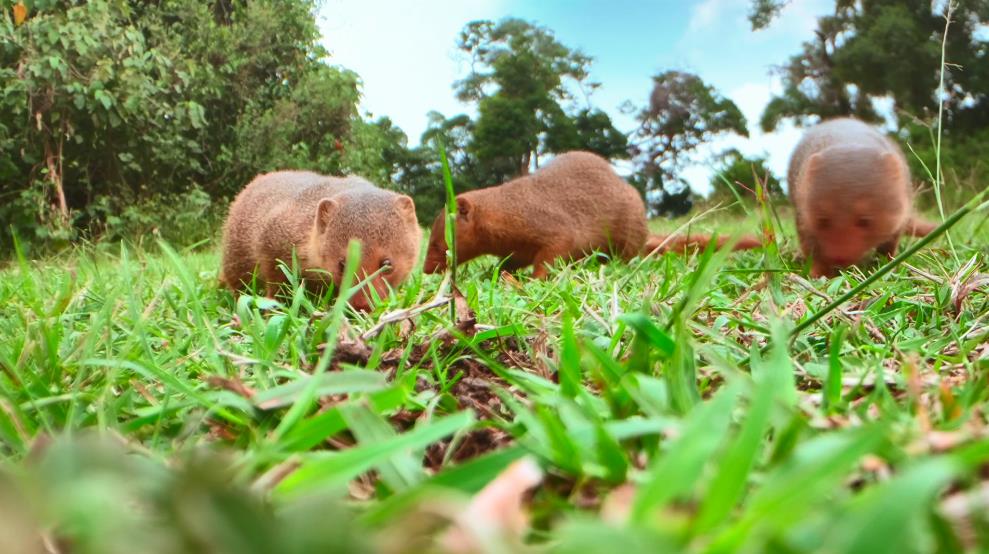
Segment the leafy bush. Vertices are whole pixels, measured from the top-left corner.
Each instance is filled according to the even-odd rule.
[[[28,241],[50,246],[99,230],[115,235],[128,229],[183,224],[154,210],[139,214],[141,207],[159,206],[177,197],[202,203],[204,192],[214,203],[232,195],[259,171],[288,167],[309,168],[332,173],[344,172],[342,153],[357,115],[358,79],[354,73],[326,65],[313,13],[316,3],[310,0],[263,0],[251,2],[176,0],[148,3],[119,0],[96,0],[84,3],[52,0],[31,2],[25,22],[15,21],[7,9],[0,18],[0,189],[2,222]],[[166,232],[184,238],[188,236],[178,228]],[[5,228],[0,244],[10,241]]]
[[[766,166],[766,157],[747,158],[734,149],[725,153],[721,165],[716,171],[710,182],[713,191],[707,200],[712,203],[719,203],[723,206],[732,206],[736,209],[742,209],[739,199],[753,205],[756,201],[756,184],[758,179],[759,184],[767,189],[769,198],[786,201],[779,180]]]

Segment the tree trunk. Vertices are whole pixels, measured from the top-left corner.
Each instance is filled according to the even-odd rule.
[[[45,144],[46,159],[46,163],[48,171],[48,177],[55,189],[59,219],[61,225],[66,225],[69,219],[68,208],[62,180],[62,144],[60,140],[57,152],[53,152],[50,144],[47,140]]]

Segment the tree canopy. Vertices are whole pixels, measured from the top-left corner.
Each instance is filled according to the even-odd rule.
[[[880,98],[891,98],[898,120],[928,119],[937,113],[942,45],[947,17],[951,22],[945,45],[945,113],[949,126],[962,132],[985,127],[989,121],[989,42],[977,29],[989,21],[989,0],[969,0],[933,3],[928,0],[837,0],[833,14],[819,19],[814,37],[803,44],[802,52],[792,57],[780,70],[785,89],[782,95],[773,99],[765,111],[761,124],[765,130],[773,130],[784,117],[803,121],[806,117],[850,115],[875,121],[880,117],[874,102]],[[784,0],[755,0],[749,17],[755,29],[766,27],[788,2]]]
[[[785,119],[804,125],[826,117],[851,116],[878,123],[888,119],[897,129],[896,137],[915,155],[907,156],[914,175],[920,177],[932,172],[938,155],[958,178],[954,179],[963,196],[966,184],[981,188],[989,156],[989,37],[984,30],[989,21],[989,0],[954,0],[950,2],[932,2],[928,0],[836,0],[832,14],[819,18],[815,35],[803,44],[802,50],[778,69],[785,91],[770,101],[761,118],[762,129],[772,131]],[[789,4],[789,0],[752,0],[750,18],[753,29],[765,28]],[[932,136],[940,116],[944,142],[939,155]],[[944,90],[939,92],[943,70]]]
[[[646,194],[646,198],[659,198],[653,204],[658,211],[666,210],[660,205],[664,198],[676,198],[684,194],[682,184],[676,176],[686,163],[693,160],[699,146],[718,136],[734,133],[743,136],[748,136],[745,117],[735,103],[720,94],[696,75],[679,71],[665,71],[653,77],[653,86],[647,106],[639,111],[637,117],[640,126],[634,133],[633,152],[644,177],[646,191],[661,191],[656,195]]]
[[[78,231],[105,232],[122,223],[121,215],[150,198],[176,197],[167,204],[181,205],[178,196],[219,197],[232,194],[257,172],[286,166],[339,173],[355,165],[352,145],[360,83],[355,73],[325,64],[314,16],[315,3],[307,0],[238,2],[234,1],[165,0],[153,3],[101,0],[80,3],[51,0],[32,2],[24,20],[0,16],[0,153],[0,217],[26,239],[72,238]]]
[[[478,116],[472,127],[472,138],[466,149],[483,166],[485,184],[494,184],[528,172],[541,155],[579,149],[593,151],[609,158],[626,157],[626,136],[616,129],[605,112],[587,107],[580,109],[575,98],[577,91],[586,98],[598,85],[588,80],[592,58],[559,42],[550,30],[519,19],[507,18],[498,22],[474,21],[465,26],[456,45],[470,59],[470,73],[454,86],[458,98],[465,102],[477,104]]]

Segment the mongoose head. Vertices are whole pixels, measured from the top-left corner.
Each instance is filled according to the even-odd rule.
[[[474,202],[463,196],[457,196],[457,213],[455,225],[455,237],[458,259],[458,263],[464,262],[481,254],[478,250],[478,232],[480,223]],[[435,217],[432,228],[423,269],[425,273],[437,273],[443,271],[447,268],[447,248],[445,236],[445,210]]]
[[[387,296],[389,287],[395,287],[406,279],[417,260],[421,241],[421,232],[416,215],[413,201],[410,197],[386,191],[376,190],[347,192],[331,198],[324,198],[318,204],[308,247],[309,264],[311,268],[321,270],[324,279],[328,276],[339,287],[346,262],[348,243],[353,237],[361,242],[361,261],[355,279],[360,280],[381,270],[364,288],[353,296],[350,302],[356,309],[365,310],[370,307],[370,293],[366,287],[373,287],[379,297]]]
[[[796,199],[798,211],[802,214],[800,223],[803,233],[813,238],[815,259],[824,267],[845,267],[859,262],[874,248],[899,236],[909,218],[911,197],[907,170],[897,155],[888,151],[867,148],[860,145],[848,145],[829,148],[811,156],[807,161],[800,186],[801,193]]]

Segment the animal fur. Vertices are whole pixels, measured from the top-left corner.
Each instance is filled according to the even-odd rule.
[[[571,152],[560,155],[539,171],[495,187],[466,192],[457,196],[456,243],[458,262],[465,262],[487,253],[508,259],[503,268],[510,271],[533,265],[533,277],[546,278],[548,265],[558,258],[571,259],[583,257],[595,251],[602,251],[627,260],[642,253],[649,237],[644,204],[638,192],[619,177],[605,159],[589,152]],[[445,219],[441,213],[434,221],[424,267],[428,274],[446,269]],[[678,239],[674,247],[709,242],[708,237],[697,235]]]
[[[413,202],[410,197],[381,189],[359,177],[330,177],[303,171],[279,171],[258,176],[237,196],[231,206],[224,230],[221,281],[235,291],[255,276],[270,298],[285,277],[278,265],[279,260],[291,268],[293,251],[303,276],[314,289],[320,289],[330,281],[339,287],[350,238],[359,239],[362,244],[361,266],[357,277],[362,279],[385,266],[391,266],[370,282],[379,295],[387,295],[387,286],[397,286],[406,278],[418,258],[421,236]],[[365,310],[368,305],[367,294],[357,293],[350,302],[354,307]]]
[[[808,130],[798,144],[791,158],[788,175],[791,199],[794,205],[797,230],[804,256],[812,258],[812,276],[833,275],[837,269],[858,263],[873,249],[886,256],[895,256],[901,235],[924,236],[936,226],[918,218],[913,211],[913,192],[908,165],[900,148],[877,130],[855,119],[839,118],[822,123]]]

